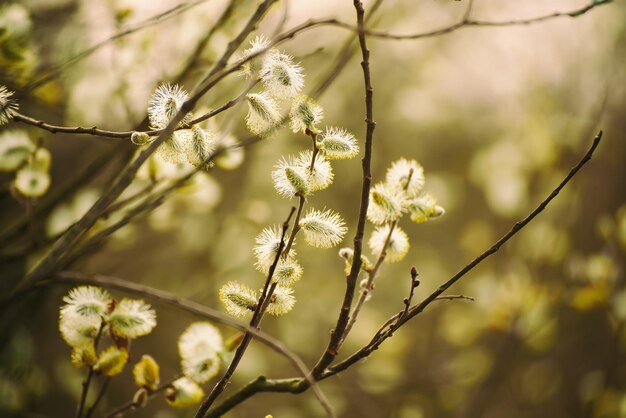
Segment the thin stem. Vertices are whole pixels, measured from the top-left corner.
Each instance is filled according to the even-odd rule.
[[[105,418],[113,418],[118,417],[122,415],[126,412],[137,408],[140,406],[135,403],[133,399],[119,406],[119,407],[103,416]],[[165,390],[169,387],[177,380],[183,376],[182,374],[178,374],[166,382],[162,384],[156,389],[148,392],[148,400]]]
[[[102,385],[94,402],[90,408],[87,411],[85,418],[90,418],[93,414],[104,395],[109,384],[111,380],[111,377],[106,377]]]
[[[82,384],[82,390],[80,399],[76,414],[76,418],[81,418],[85,404],[89,389],[92,378],[94,373],[93,366],[90,366],[86,377]],[[104,319],[101,319],[101,321],[99,329],[95,339],[94,340],[94,351],[98,352],[97,351],[98,344],[103,330],[105,325]]]
[[[265,282],[264,287],[250,322],[250,327],[257,328],[268,305],[277,283],[272,283],[273,274],[282,254],[282,252],[286,247],[285,239],[291,218],[296,210],[292,207],[288,216],[283,224],[280,243]],[[204,399],[195,416],[197,418],[204,417],[215,400],[222,393],[239,364],[253,336],[250,332],[246,332],[234,355],[233,359],[225,373],[215,385],[208,396]]]
[[[341,343],[346,339],[353,326],[357,320],[359,314],[369,294],[373,288],[373,283],[381,266],[385,259],[387,254],[387,250],[390,244],[392,235],[397,225],[398,221],[396,220],[391,223],[389,231],[380,254],[373,268],[368,273],[368,278],[366,284],[361,291],[359,298],[350,316],[350,320],[347,325]]]

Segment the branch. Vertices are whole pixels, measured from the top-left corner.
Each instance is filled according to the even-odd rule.
[[[442,294],[456,282],[488,257],[497,252],[501,246],[514,236],[544,210],[548,205],[591,158],[602,137],[601,130],[594,140],[590,148],[577,165],[573,167],[561,183],[534,210],[521,221],[517,222],[508,233],[502,237],[486,251],[464,267],[456,274],[420,303],[411,307],[407,315],[401,316],[402,312],[389,319],[377,332],[367,345],[343,361],[330,368],[322,377],[327,377],[341,372],[360,360],[367,357],[375,350],[399,328],[420,313],[424,311],[426,307],[436,300],[440,300]],[[397,324],[389,327],[393,322]]]
[[[255,379],[224,400],[225,401],[209,412],[205,418],[215,418],[220,417],[237,405],[243,402],[257,393],[262,392],[274,392],[298,394],[303,392],[309,388],[308,382],[304,379],[268,379],[264,376],[260,376]]]
[[[373,118],[373,91],[370,78],[369,57],[369,50],[367,49],[364,22],[364,9],[360,0],[354,0],[357,17],[359,42],[362,54],[362,60],[361,65],[363,70],[365,89],[366,125],[365,154],[362,160],[363,175],[359,215],[354,240],[354,246],[353,261],[350,273],[346,279],[346,289],[340,312],[334,329],[331,334],[327,348],[322,356],[311,372],[313,376],[317,380],[337,355],[339,347],[349,320],[349,316],[357,279],[361,269],[362,242],[365,229],[365,222],[369,201],[369,196],[371,180],[371,166],[373,135],[376,124]]]
[[[13,120],[19,122],[40,128],[54,134],[59,133],[89,135],[106,138],[121,139],[130,139],[133,133],[137,131],[111,131],[97,128],[96,126],[90,128],[86,127],[75,127],[57,126],[22,114],[18,112],[13,112]],[[174,130],[186,129],[201,122],[209,119],[232,107],[248,93],[249,89],[247,89],[236,98],[227,102],[221,106],[194,119],[182,127],[178,127]],[[161,134],[164,130],[150,130],[146,131],[139,131],[148,135],[153,136]]]

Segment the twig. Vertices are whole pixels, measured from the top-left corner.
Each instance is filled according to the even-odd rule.
[[[350,315],[350,319],[346,327],[342,337],[341,344],[345,341],[354,324],[355,324],[362,307],[367,299],[369,294],[373,289],[373,284],[379,270],[386,257],[388,247],[390,244],[392,235],[397,225],[398,221],[393,221],[391,225],[380,254],[373,268],[368,273],[368,278],[366,283],[361,292],[358,300]],[[410,177],[407,183],[408,185],[410,181]]]
[[[436,300],[449,288],[461,278],[487,258],[497,252],[501,246],[514,236],[544,210],[547,206],[559,193],[586,163],[590,160],[602,137],[602,131],[595,138],[590,148],[577,165],[575,165],[561,183],[552,191],[548,197],[544,200],[527,216],[523,220],[516,223],[509,232],[502,237],[486,251],[464,267],[456,274],[420,303],[416,305],[411,306],[407,315],[400,319],[396,325],[389,328],[389,324],[394,322],[401,314],[397,314],[385,323],[376,333],[368,344],[343,361],[330,368],[324,375],[326,377],[336,374],[346,369],[363,358],[367,357],[375,350],[400,327],[424,310],[431,303]]]
[[[113,418],[121,416],[125,412],[139,407],[133,399],[119,406],[119,407],[103,416],[105,418]],[[152,398],[172,385],[175,381],[184,376],[181,374],[179,374],[170,379],[166,382],[160,385],[157,389],[148,391],[148,399]]]
[[[82,384],[82,390],[81,395],[76,413],[76,418],[81,418],[85,404],[93,374],[94,373],[93,366],[90,366],[86,378]],[[101,319],[100,327],[96,336],[94,340],[94,350],[97,351],[98,344],[104,328],[105,324],[104,319]]]
[[[327,348],[322,356],[313,369],[311,374],[317,380],[337,355],[349,318],[350,311],[357,279],[361,269],[362,240],[365,232],[365,222],[369,201],[369,196],[371,180],[371,169],[370,169],[372,154],[373,135],[376,124],[373,118],[373,92],[371,81],[369,63],[369,52],[367,48],[364,21],[365,10],[360,0],[353,0],[357,16],[359,44],[362,52],[362,60],[361,65],[363,70],[365,89],[366,125],[365,154],[362,161],[363,173],[360,208],[354,242],[353,260],[350,272],[346,280],[346,289],[340,312],[334,329],[331,334]]]
[[[288,230],[291,219],[296,209],[292,207],[289,214],[282,227],[281,239],[272,264],[270,268],[260,297],[255,309],[250,323],[250,327],[257,328],[268,305],[276,285],[276,283],[272,283],[273,274],[282,254],[286,246],[285,238]],[[204,417],[215,400],[222,393],[239,364],[248,346],[252,339],[252,334],[246,332],[234,355],[233,359],[225,373],[215,385],[208,396],[204,399],[195,416],[197,418]]]
[[[59,133],[88,135],[106,138],[123,139],[130,139],[132,135],[135,131],[111,131],[97,128],[96,126],[90,128],[86,127],[71,127],[51,125],[45,122],[22,114],[18,112],[14,112],[13,121],[24,123],[45,130],[54,134]],[[177,127],[175,130],[186,129],[201,122],[211,118],[234,106],[242,95],[237,98],[229,101],[217,108],[198,117],[181,127]],[[161,134],[164,130],[149,130],[145,131],[138,131],[147,135],[154,136]],[[247,94],[247,90],[244,94],[243,95]]]
[[[106,390],[107,389],[111,379],[111,377],[106,377],[102,385],[94,402],[90,408],[87,411],[85,418],[91,418],[97,407],[103,397]]]
[[[450,300],[460,300],[475,301],[475,298],[470,296],[462,295],[443,295],[436,298],[435,301]]]

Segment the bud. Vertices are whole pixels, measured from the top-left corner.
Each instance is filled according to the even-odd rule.
[[[136,145],[141,146],[147,144],[151,142],[151,137],[147,134],[144,132],[138,132],[136,131],[131,134],[131,142]]]
[[[94,365],[93,370],[106,376],[111,377],[121,373],[128,360],[129,356],[127,350],[123,348],[119,348],[115,346],[110,346],[101,353],[96,364]]]
[[[173,382],[171,386],[166,390],[165,395],[168,402],[171,406],[178,408],[184,408],[199,403],[204,396],[204,392],[198,384],[191,380],[185,377],[182,377]]]
[[[154,390],[158,387],[160,381],[159,374],[159,365],[154,359],[154,358],[148,355],[143,355],[140,361],[136,363],[133,369],[133,374],[134,380],[138,387]]]

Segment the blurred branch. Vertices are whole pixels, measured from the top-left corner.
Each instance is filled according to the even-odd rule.
[[[346,279],[346,288],[344,297],[335,327],[331,334],[327,348],[322,356],[313,369],[312,374],[315,379],[319,379],[324,371],[332,362],[337,355],[348,323],[357,280],[361,269],[362,242],[365,230],[365,221],[368,209],[371,178],[371,165],[373,137],[376,124],[373,118],[373,92],[371,81],[369,63],[369,52],[367,48],[364,21],[365,12],[361,0],[354,0],[357,18],[359,43],[362,54],[362,65],[365,89],[366,125],[365,152],[362,162],[363,177],[359,212],[356,231],[354,239],[354,247],[353,260],[350,272]]]
[[[289,349],[281,342],[263,331],[236,320],[221,312],[188,299],[179,297],[166,291],[114,277],[103,275],[89,275],[77,272],[65,271],[57,274],[54,280],[43,281],[27,292],[44,286],[67,283],[95,285],[118,290],[138,295],[157,302],[169,305],[241,331],[251,333],[262,343],[279,354],[287,358],[292,365],[304,376],[308,374],[308,370],[300,357]]]
[[[65,62],[49,70],[41,77],[25,87],[25,91],[31,91],[43,85],[59,76],[65,69],[74,64],[91,55],[101,48],[121,38],[177,16],[209,0],[194,0],[196,1],[184,2],[177,5],[156,15],[150,17],[125,30],[121,31],[110,37],[80,52],[69,59]]]
[[[233,15],[238,4],[238,0],[230,0],[229,3],[217,20],[215,24],[211,26],[211,27],[204,37],[199,41],[184,67],[179,73],[177,77],[177,83],[182,82],[189,74],[196,65],[200,59],[202,51],[204,50],[217,31],[222,28],[225,24]]]

